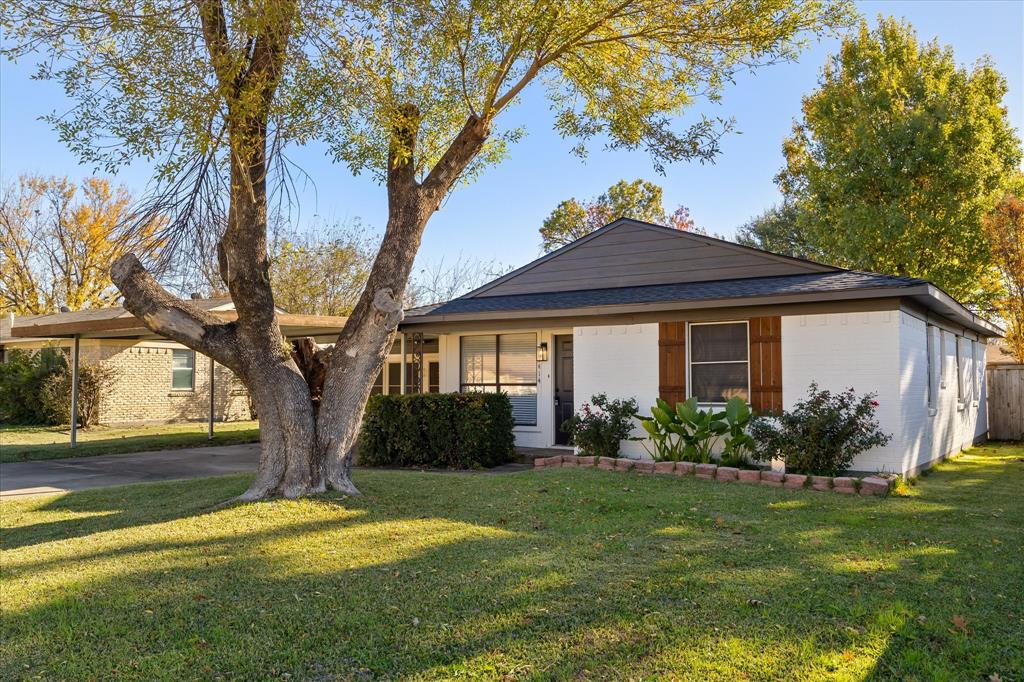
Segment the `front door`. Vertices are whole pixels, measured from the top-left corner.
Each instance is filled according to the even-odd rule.
[[[569,436],[561,430],[561,425],[572,416],[574,411],[573,388],[573,335],[556,335],[554,339],[555,353],[555,428],[556,432],[555,443],[561,445],[569,445]]]

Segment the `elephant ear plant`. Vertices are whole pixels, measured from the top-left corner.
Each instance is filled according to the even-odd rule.
[[[728,433],[721,456],[721,464],[725,466],[745,467],[749,465],[755,442],[753,438],[747,431],[753,415],[751,409],[744,400],[738,397],[733,397],[726,403],[725,418],[728,428]]]
[[[641,425],[651,438],[643,444],[656,461],[690,461],[700,463],[710,462],[716,445],[724,437],[723,463],[744,462],[754,442],[745,430],[750,418],[750,410],[741,398],[731,398],[724,411],[706,410],[700,409],[696,398],[692,397],[684,402],[677,403],[674,409],[665,401],[658,398],[656,406],[651,408],[652,417],[641,417]]]

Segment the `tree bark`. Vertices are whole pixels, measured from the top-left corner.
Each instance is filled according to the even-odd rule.
[[[318,421],[318,447],[324,459],[324,474],[330,488],[347,492],[355,491],[350,475],[361,420],[375,377],[382,367],[403,316],[402,305],[407,284],[426,224],[466,167],[481,149],[489,133],[488,122],[474,116],[469,118],[457,138],[422,183],[416,182],[413,162],[417,130],[415,109],[410,106],[405,111],[409,124],[394,131],[387,186],[389,203],[389,215],[385,235],[363,292],[329,356]]]

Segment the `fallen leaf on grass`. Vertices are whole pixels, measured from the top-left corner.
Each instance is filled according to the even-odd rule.
[[[747,605],[755,608],[760,607],[765,605],[765,602],[757,599],[750,599],[747,601]]]
[[[956,629],[963,633],[966,637],[969,633],[967,626],[967,622],[965,618],[961,615],[955,615],[950,619]]]

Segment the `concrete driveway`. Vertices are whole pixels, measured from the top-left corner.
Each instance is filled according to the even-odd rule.
[[[0,463],[0,498],[8,499],[21,496],[63,492],[136,483],[185,479],[255,471],[259,456],[259,443],[237,445],[187,448],[150,452],[10,463]]]

